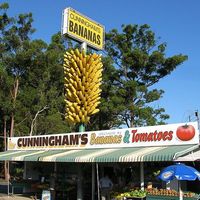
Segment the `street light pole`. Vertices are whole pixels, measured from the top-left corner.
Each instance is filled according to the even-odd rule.
[[[199,118],[198,109],[197,111],[196,109],[195,114],[197,121],[198,125],[198,129],[200,129],[200,125]]]

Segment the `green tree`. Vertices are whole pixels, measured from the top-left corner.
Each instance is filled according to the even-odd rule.
[[[14,17],[9,16],[7,11],[9,7],[8,3],[0,4],[0,89],[0,134],[5,137],[4,144],[0,145],[1,149],[6,148],[6,137],[11,136],[17,136],[39,134],[43,134],[69,132],[69,127],[64,120],[64,109],[63,68],[64,42],[60,33],[56,34],[52,37],[52,41],[48,44],[41,40],[31,40],[30,36],[35,31],[32,27],[33,18],[31,13],[27,14],[19,14],[18,16]],[[5,163],[4,172],[7,179],[7,168]]]
[[[63,40],[61,37],[60,33],[59,33],[52,36],[52,42],[48,45],[41,40],[36,40],[32,41],[27,49],[28,53],[30,50],[30,56],[29,69],[26,74],[22,77],[21,93],[19,94],[20,108],[18,112],[18,123],[15,128],[18,135],[23,135],[27,134],[31,135],[68,132],[70,128],[64,120],[64,99],[63,66],[63,57],[65,49],[64,48]]]
[[[1,137],[4,138],[4,142],[2,145],[2,149],[4,149],[4,150],[8,147],[6,146],[7,130],[7,122],[9,118],[11,112],[12,104],[9,92],[13,84],[13,81],[11,77],[9,76],[8,75],[4,67],[3,68],[0,62],[0,89],[1,87],[0,94],[0,119],[2,119],[0,125],[0,130],[2,130],[3,134],[1,134]],[[1,141],[3,141],[2,139]]]
[[[9,77],[11,77],[13,81],[12,85],[9,89],[9,94],[4,95],[9,95],[11,106],[9,107],[10,111],[9,115],[10,119],[8,124],[10,125],[9,131],[9,135],[12,136],[14,135],[14,127],[15,115],[17,103],[17,97],[19,92],[19,88],[20,80],[23,75],[26,71],[26,68],[28,64],[26,58],[24,47],[26,46],[30,39],[29,37],[34,31],[31,24],[33,20],[31,13],[27,14],[20,14],[15,18],[7,16],[7,10],[9,6],[6,2],[0,5],[0,44],[0,61],[2,66],[6,71]],[[7,104],[7,102],[4,103]]]
[[[150,25],[123,25],[120,34],[115,28],[106,34],[106,43],[105,50],[109,58],[105,59],[103,77],[103,86],[101,111],[93,121],[99,121],[99,128],[110,128],[125,124],[129,127],[138,126],[154,125],[159,124],[164,124],[169,117],[165,112],[165,108],[153,108],[152,104],[163,96],[164,91],[156,89],[154,85],[164,77],[168,75],[187,59],[187,56],[181,54],[168,57],[166,55],[166,43],[159,43],[159,41],[156,37],[154,32],[150,29]],[[110,57],[113,61],[109,60]]]
[[[0,36],[0,45],[1,81],[2,85],[0,105],[1,115],[0,114],[1,126],[1,131],[9,132],[9,136],[16,136],[38,134],[43,134],[59,132],[66,132],[69,127],[64,120],[64,114],[63,73],[63,57],[65,49],[63,40],[60,33],[53,35],[50,44],[48,44],[41,40],[31,40],[30,35],[35,31],[32,27],[33,18],[31,13],[27,14],[19,14],[16,18],[8,16],[7,12],[9,5],[5,3],[0,5]]]

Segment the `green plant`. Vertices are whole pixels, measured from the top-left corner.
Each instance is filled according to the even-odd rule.
[[[131,197],[145,197],[146,195],[146,191],[142,190],[131,190],[129,193]]]
[[[147,192],[143,190],[137,189],[132,189],[134,190],[129,190],[121,193],[117,192],[114,192],[112,196],[114,198],[117,200],[120,200],[124,197],[134,197],[138,198],[136,197],[140,198],[138,197],[142,198],[146,197]]]
[[[160,172],[160,170],[155,171],[153,173],[154,177],[156,177]]]

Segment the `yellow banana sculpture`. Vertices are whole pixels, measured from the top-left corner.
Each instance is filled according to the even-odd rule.
[[[66,52],[64,56],[64,65],[65,85],[65,89],[66,95],[65,93],[66,112],[65,117],[68,122],[73,124],[80,123],[88,123],[90,119],[91,115],[95,114],[100,111],[97,107],[100,103],[101,88],[100,90],[102,78],[103,65],[101,61],[101,55],[95,54],[97,53],[86,55],[85,51],[80,51],[77,49],[71,50]]]

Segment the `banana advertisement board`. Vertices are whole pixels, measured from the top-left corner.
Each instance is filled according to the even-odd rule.
[[[108,130],[96,131],[73,133],[67,133],[52,135],[27,136],[23,137],[14,137],[8,138],[8,150],[29,150],[68,149],[86,149],[109,148],[139,147],[158,146],[180,145],[199,144],[199,133],[198,126],[197,122],[191,122],[185,123],[164,125],[143,127],[128,128],[122,129]]]
[[[98,23],[83,15],[71,8],[66,8],[63,12],[62,34],[66,34],[70,37],[81,42],[86,42],[88,46],[90,46],[94,48],[94,49],[101,50],[104,48],[104,36],[105,32],[104,30],[104,26]]]

